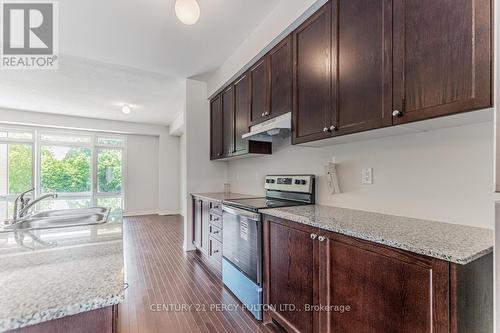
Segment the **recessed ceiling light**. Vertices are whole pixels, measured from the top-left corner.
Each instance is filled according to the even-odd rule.
[[[126,104],[125,103],[122,107],[122,112],[125,114],[130,114],[132,110],[130,106]]]
[[[175,12],[178,19],[183,23],[187,25],[193,25],[199,20],[200,16],[200,8],[198,2],[195,0],[176,0],[175,5]]]

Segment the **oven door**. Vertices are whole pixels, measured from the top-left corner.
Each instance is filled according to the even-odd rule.
[[[260,214],[228,206],[223,206],[223,257],[235,266],[239,270],[258,285],[261,285],[261,274],[262,262],[261,258],[262,252],[262,230],[260,218]]]

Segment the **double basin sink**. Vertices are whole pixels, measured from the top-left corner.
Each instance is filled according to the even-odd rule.
[[[101,224],[106,223],[111,209],[102,207],[91,207],[93,208],[70,209],[54,210],[38,212],[20,219],[13,222],[11,221],[0,227],[0,232],[23,231],[45,229],[71,227]]]

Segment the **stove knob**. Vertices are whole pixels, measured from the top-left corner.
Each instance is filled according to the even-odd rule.
[[[296,185],[299,185],[300,184],[300,180],[298,179],[296,179],[295,182]]]
[[[306,184],[306,180],[301,180],[300,183],[301,185],[305,185]]]

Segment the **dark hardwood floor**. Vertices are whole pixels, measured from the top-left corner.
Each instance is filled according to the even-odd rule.
[[[192,252],[186,253],[182,250],[183,229],[181,216],[152,216],[128,217],[124,219],[125,281],[130,285],[126,291],[125,300],[119,307],[119,333],[186,332],[276,332],[254,320],[250,314],[241,308],[240,304],[229,291],[224,288],[222,283],[201,261],[198,255]],[[221,306],[233,306],[234,310],[220,310]],[[168,309],[173,305],[177,309]]]

